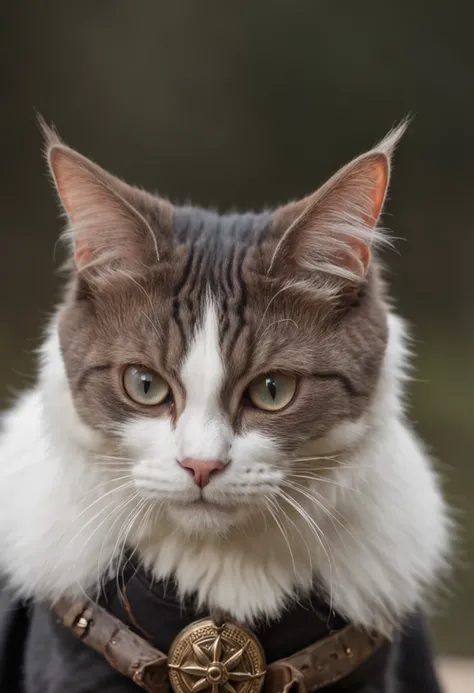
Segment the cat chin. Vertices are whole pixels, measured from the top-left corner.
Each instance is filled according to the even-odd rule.
[[[218,535],[227,534],[232,528],[244,524],[253,513],[251,506],[237,505],[228,505],[199,501],[194,503],[184,504],[168,504],[166,509],[169,519],[188,535],[199,534],[207,535],[211,533]]]

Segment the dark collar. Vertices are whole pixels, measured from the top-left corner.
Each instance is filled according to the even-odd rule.
[[[171,582],[151,582],[143,569],[129,564],[118,580],[111,581],[106,587],[101,603],[108,611],[117,617],[138,634],[143,636],[154,646],[164,652],[168,652],[170,645],[178,633],[192,622],[209,615],[206,611],[196,609],[194,600],[188,599],[184,605],[178,600],[175,585]],[[345,620],[329,608],[326,601],[315,591],[310,598],[306,598],[292,604],[284,611],[279,619],[262,622],[252,629],[257,636],[264,650],[268,663],[288,656],[348,625]]]

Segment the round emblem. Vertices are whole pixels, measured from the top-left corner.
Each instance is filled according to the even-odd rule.
[[[182,631],[176,638],[171,646],[168,657],[169,677],[174,693],[197,693],[201,691],[210,691],[210,693],[259,693],[263,683],[265,674],[265,660],[264,653],[256,637],[246,628],[226,620],[222,625],[217,625],[212,619],[204,619],[193,623]]]

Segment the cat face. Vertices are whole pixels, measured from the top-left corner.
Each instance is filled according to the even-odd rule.
[[[75,408],[85,423],[101,433],[105,445],[114,450],[108,473],[119,475],[128,469],[138,501],[155,505],[185,531],[225,533],[256,515],[275,514],[275,509],[291,504],[305,480],[337,463],[337,456],[363,433],[362,421],[377,384],[386,342],[386,311],[375,265],[370,264],[369,242],[383,202],[388,181],[388,158],[398,134],[346,167],[313,196],[270,213],[220,216],[194,208],[173,208],[169,203],[125,185],[65,146],[49,133],[49,162],[60,196],[70,220],[75,261],[70,286],[60,314],[59,332],[63,357]]]

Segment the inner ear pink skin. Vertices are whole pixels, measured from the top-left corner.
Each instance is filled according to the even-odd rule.
[[[388,184],[388,177],[389,173],[388,168],[388,162],[385,157],[381,158],[375,161],[372,168],[373,172],[374,186],[370,194],[373,204],[372,212],[371,215],[366,216],[365,221],[369,227],[373,228],[377,222],[380,215],[385,198]]]
[[[369,196],[372,202],[372,208],[370,214],[363,215],[363,221],[369,228],[373,229],[377,222],[381,212],[387,191],[389,171],[387,158],[381,157],[372,164],[372,174],[374,183],[373,188],[369,191]],[[345,265],[352,270],[358,272],[362,266],[364,274],[369,266],[371,258],[371,253],[370,246],[360,238],[348,237],[347,241],[351,247],[352,253],[348,253],[342,260]]]

